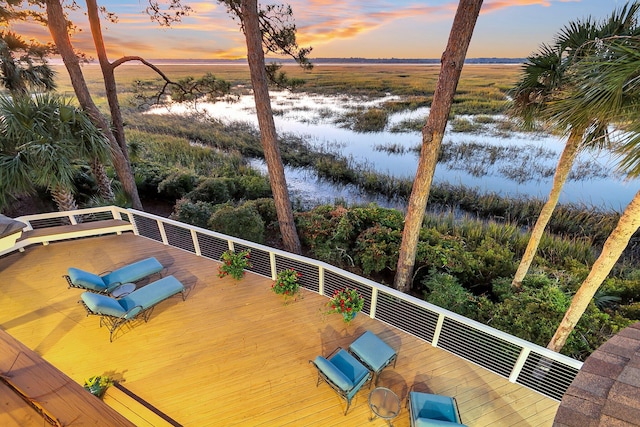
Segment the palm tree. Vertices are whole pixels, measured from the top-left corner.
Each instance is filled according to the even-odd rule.
[[[92,123],[87,115],[59,96],[43,94],[34,96],[0,97],[0,114],[2,118],[0,133],[0,206],[5,206],[10,198],[20,194],[33,193],[37,187],[48,188],[60,212],[77,208],[73,192],[74,161],[95,158],[105,162],[109,154],[109,146],[104,136]]]
[[[557,166],[548,200],[544,205],[533,229],[527,246],[512,282],[512,287],[519,288],[532,263],[544,231],[558,202],[562,189],[576,157],[580,150],[586,147],[601,147],[608,143],[607,122],[599,118],[597,104],[590,110],[573,111],[574,115],[561,122],[555,119],[553,105],[560,103],[570,88],[569,84],[572,67],[598,49],[598,43],[592,42],[613,36],[637,35],[640,31],[636,21],[640,3],[633,2],[612,13],[608,19],[598,24],[590,18],[583,21],[572,22],[560,31],[553,46],[542,46],[540,52],[529,57],[523,69],[523,76],[512,91],[514,99],[511,113],[524,121],[525,125],[530,125],[539,119],[569,136]]]
[[[597,41],[598,47],[592,55],[572,69],[572,93],[561,102],[557,103],[553,108],[556,119],[561,122],[569,121],[569,116],[581,115],[586,116],[586,112],[597,108],[602,122],[616,123],[621,131],[617,150],[623,158],[618,167],[632,179],[640,176],[640,86],[640,37],[634,37],[615,37]],[[574,296],[570,305],[547,348],[559,352],[590,302],[640,226],[640,190],[622,213],[617,225],[605,242],[601,253],[588,275]]]

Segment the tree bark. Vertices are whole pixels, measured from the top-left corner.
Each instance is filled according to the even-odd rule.
[[[301,247],[295,224],[287,186],[285,178],[284,169],[278,145],[277,137],[270,100],[266,73],[265,68],[264,53],[262,49],[262,37],[259,25],[257,4],[257,0],[241,0],[241,8],[248,55],[248,61],[262,143],[277,214],[280,229],[284,245],[287,251],[297,254],[301,253]]]
[[[76,55],[71,44],[67,30],[67,23],[62,6],[59,0],[45,0],[49,30],[67,69],[77,98],[81,106],[89,115],[96,126],[103,131],[111,146],[113,164],[124,190],[131,199],[132,205],[135,209],[142,209],[142,204],[140,200],[135,181],[129,162],[123,153],[112,131],[108,121],[99,110],[93,101],[85,81]]]
[[[107,55],[101,28],[98,6],[96,0],[86,0],[88,16],[92,35],[103,77],[108,104],[110,109],[113,134],[120,147],[125,158],[130,162],[124,131],[124,125],[120,108],[114,71],[115,67],[109,62]]]
[[[91,159],[91,168],[97,183],[99,197],[103,200],[108,201],[113,201],[115,197],[111,185],[111,181],[108,176],[105,168],[102,162],[96,158]]]
[[[427,122],[422,131],[422,147],[416,175],[408,204],[394,285],[398,289],[405,292],[410,290],[419,235],[422,224],[439,152],[454,97],[468,48],[482,4],[482,0],[460,0],[454,20],[446,49],[442,56],[441,63],[441,69]]]
[[[523,281],[533,261],[545,229],[551,218],[559,199],[563,187],[570,172],[577,155],[582,138],[582,133],[572,129],[571,133],[564,148],[558,163],[554,176],[552,188],[548,199],[543,207],[531,233],[528,243],[518,268],[512,281],[512,287],[516,289],[520,289]]]
[[[568,337],[575,327],[598,289],[606,278],[633,236],[640,226],[640,191],[639,191],[623,213],[616,227],[606,241],[600,255],[594,264],[589,274],[574,296],[570,305],[547,348],[554,351],[559,352],[565,344]]]

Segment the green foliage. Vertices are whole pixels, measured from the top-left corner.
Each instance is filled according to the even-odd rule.
[[[327,304],[328,309],[326,313],[329,314],[334,313],[341,314],[345,323],[349,324],[353,319],[356,313],[362,310],[364,306],[364,299],[357,289],[346,287],[343,289],[336,290]]]
[[[158,184],[158,193],[164,200],[174,201],[181,198],[194,189],[198,180],[198,176],[186,171],[175,171],[170,174]]]
[[[193,190],[186,194],[186,198],[194,202],[199,201],[215,204],[219,204],[224,203],[230,200],[236,191],[235,181],[230,178],[208,178],[200,182]]]
[[[277,213],[274,200],[270,198],[259,198],[261,199],[250,200],[244,203],[245,207],[251,208],[258,212],[267,227],[274,225],[277,221]]]
[[[379,132],[384,130],[388,122],[388,112],[379,108],[371,108],[364,110],[359,110],[346,113],[338,122],[350,128],[356,132]]]
[[[397,264],[399,247],[402,239],[402,232],[399,230],[394,230],[377,224],[362,232],[356,240],[354,251],[354,260],[362,269],[365,275],[369,275],[373,272],[380,272],[385,269],[392,269]]]
[[[201,201],[193,202],[187,199],[183,198],[177,201],[175,206],[171,218],[185,223],[204,228],[208,228],[208,222],[212,214],[219,208],[210,203]]]
[[[168,177],[172,173],[173,168],[167,165],[163,165],[158,163],[145,163],[133,163],[132,166],[136,183],[140,196],[143,196],[151,198],[156,198],[158,195],[160,183]]]
[[[286,296],[284,298],[291,297],[295,297],[299,292],[299,284],[298,279],[303,275],[292,268],[279,271],[276,278],[272,286],[272,291],[277,294]]]
[[[264,243],[265,239],[265,225],[259,213],[254,207],[245,204],[237,207],[226,205],[212,214],[208,222],[209,228],[222,233],[241,238],[258,243]]]
[[[224,252],[221,257],[222,264],[218,268],[218,277],[223,278],[228,275],[229,275],[236,280],[240,280],[246,275],[245,269],[252,267],[250,260],[250,249],[248,249],[237,253],[230,250]]]

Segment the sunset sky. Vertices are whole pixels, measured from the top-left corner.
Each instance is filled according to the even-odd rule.
[[[287,0],[280,2],[292,5],[300,47],[313,47],[310,58],[345,57],[382,58],[439,58],[446,45],[458,1],[448,0],[427,0],[421,1],[399,0]],[[148,1],[98,0],[99,5],[108,5],[108,10],[117,14],[119,21],[115,24],[103,22],[103,30],[110,57],[114,59],[124,55],[139,55],[151,59],[229,59],[246,57],[246,49],[243,36],[236,21],[231,20],[224,7],[215,1],[182,1],[193,8],[193,13],[171,28],[161,28],[144,13]],[[467,57],[526,57],[544,43],[551,43],[555,34],[569,22],[590,17],[600,21],[627,2],[620,0],[484,0]],[[72,21],[84,31],[74,35],[72,40],[75,46],[91,56],[95,56],[86,17],[75,14]]]

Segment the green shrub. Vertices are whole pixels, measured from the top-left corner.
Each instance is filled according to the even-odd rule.
[[[207,228],[209,219],[213,213],[218,209],[212,204],[207,202],[199,201],[193,202],[187,199],[183,198],[178,200],[174,208],[174,212],[172,213],[171,218],[185,223],[204,228]]]
[[[245,205],[237,207],[227,205],[216,211],[210,218],[208,222],[209,228],[222,233],[258,243],[264,243],[265,239],[265,225],[259,213],[253,207]]]
[[[172,168],[166,165],[162,165],[157,163],[134,163],[132,166],[138,191],[141,197],[158,198],[158,188],[160,183],[171,174]]]
[[[158,188],[158,193],[164,200],[174,201],[181,198],[194,189],[194,188],[199,177],[189,172],[182,172],[178,171],[172,173],[159,183]]]
[[[428,302],[466,317],[474,319],[478,313],[477,309],[478,305],[475,297],[472,293],[461,286],[455,277],[446,273],[442,273],[432,270],[426,278],[422,281],[422,285],[426,288],[424,299]]]
[[[380,272],[383,270],[388,269],[392,271],[396,269],[398,258],[398,252],[402,238],[402,232],[399,230],[395,230],[379,225],[374,225],[361,233],[356,240],[354,254],[354,260],[362,269],[365,275],[375,272]]]
[[[256,210],[260,215],[262,219],[267,227],[271,226],[277,223],[277,213],[274,200],[270,198],[261,198],[259,199],[251,200],[244,203],[245,206],[250,207]]]
[[[236,186],[237,186],[237,192],[234,196],[238,199],[254,200],[255,199],[270,197],[271,195],[271,189],[268,177],[260,175],[243,175],[238,178]]]
[[[207,178],[198,184],[196,188],[189,192],[186,197],[193,202],[199,201],[212,203],[213,204],[219,204],[227,202],[232,198],[231,194],[235,193],[235,185],[233,180],[228,178]]]

